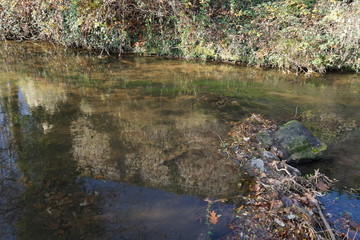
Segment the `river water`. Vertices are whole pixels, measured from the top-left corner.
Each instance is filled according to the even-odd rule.
[[[20,43],[2,42],[0,46],[0,126],[1,133],[0,204],[0,239],[197,239],[218,238],[230,232],[227,226],[231,220],[231,212],[239,196],[247,194],[248,177],[221,152],[231,121],[237,121],[254,113],[259,113],[279,124],[295,118],[301,118],[313,132],[331,145],[328,158],[299,168],[306,174],[318,168],[332,178],[337,178],[336,189],[323,201],[326,206],[341,215],[345,211],[355,217],[360,215],[357,211],[360,182],[360,132],[359,128],[360,90],[360,77],[355,74],[330,74],[308,78],[287,74],[277,71],[218,64],[169,59],[127,56],[120,58],[114,56],[100,57],[95,53],[66,49],[49,44],[28,42]],[[210,224],[207,217],[212,210],[219,216],[218,224]],[[355,206],[351,209],[338,208],[348,200]]]

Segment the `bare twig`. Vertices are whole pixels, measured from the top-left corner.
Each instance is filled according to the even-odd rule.
[[[322,221],[323,221],[324,224],[330,236],[330,239],[332,240],[336,240],[335,234],[332,232],[332,228],[330,226],[328,222],[323,214],[321,209],[320,206],[317,201],[314,201],[314,203],[317,208]]]
[[[298,106],[296,106],[294,118],[293,116],[294,120],[297,116],[298,112]]]

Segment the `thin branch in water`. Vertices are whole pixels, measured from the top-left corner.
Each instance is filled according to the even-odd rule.
[[[317,201],[314,201],[314,203],[318,210],[320,217],[324,224],[328,233],[329,233],[330,237],[331,240],[336,240],[335,234],[333,233],[332,229],[329,224],[322,212],[321,208],[320,207],[320,206]]]
[[[296,106],[296,109],[295,114],[293,118],[296,119],[298,112],[298,106]]]

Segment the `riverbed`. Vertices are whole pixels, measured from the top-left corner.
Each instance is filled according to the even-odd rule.
[[[245,67],[235,65],[138,56],[100,56],[96,53],[83,50],[66,49],[43,42],[1,42],[0,58],[1,190],[0,222],[2,226],[0,239],[80,239],[217,239],[231,231],[226,227],[231,221],[231,212],[242,195],[248,194],[249,177],[223,152],[226,136],[232,121],[238,121],[254,113],[261,114],[279,124],[295,118],[302,118],[315,133],[329,142],[330,151],[326,159],[299,167],[305,175],[317,167],[331,178],[338,179],[334,190],[323,201],[333,215],[350,214],[359,222],[360,155],[359,142],[360,76],[352,73],[329,73],[322,76],[304,77],[273,70]],[[208,216],[213,211],[220,217],[217,224],[210,223]],[[353,208],[342,207],[346,201],[351,201]]]

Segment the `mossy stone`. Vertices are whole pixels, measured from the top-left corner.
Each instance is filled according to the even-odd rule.
[[[315,137],[303,124],[295,120],[291,120],[293,121],[288,122],[272,133],[267,133],[267,132],[259,134],[258,137],[261,141],[264,147],[267,148],[274,146],[284,151],[288,163],[298,163],[315,160],[323,157],[327,149],[327,145]]]

